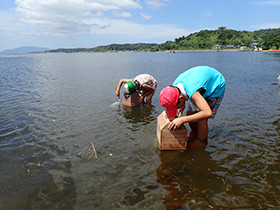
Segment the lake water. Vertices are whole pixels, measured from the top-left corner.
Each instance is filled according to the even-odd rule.
[[[0,209],[184,209],[280,209],[280,88],[276,79],[280,73],[280,53],[230,52],[176,53],[161,53],[106,53],[72,54],[37,54],[0,57]],[[159,91],[173,82],[177,75],[188,69],[198,65],[207,65],[217,69],[226,77],[227,87],[223,102],[214,120],[209,120],[209,135],[207,148],[203,149],[184,151],[159,151],[157,143],[156,132],[157,117],[163,110],[159,102]],[[130,78],[141,73],[149,73],[157,79],[158,87],[153,99],[153,107],[142,106],[130,108],[117,104],[112,75],[117,83],[122,78]],[[92,147],[86,147],[92,143],[96,151],[97,160]]]

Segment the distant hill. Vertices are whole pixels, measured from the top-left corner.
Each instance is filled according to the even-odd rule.
[[[102,46],[100,46],[93,48],[69,48],[71,49],[62,48],[46,51],[49,52],[61,52],[68,53],[87,52],[109,52],[128,51],[138,51],[138,52],[142,51],[146,51],[153,47],[157,46],[159,44],[147,43],[138,43],[134,44],[114,44]]]
[[[212,30],[202,30],[198,32],[191,34],[187,36],[183,36],[175,39],[175,41],[167,41],[159,45],[155,46],[150,49],[152,51],[180,50],[206,50],[213,49],[214,46],[220,46],[221,49],[230,48],[239,48],[242,46],[246,47],[249,49],[254,49],[255,46],[264,50],[275,50],[280,49],[280,28],[274,29],[265,29],[251,32],[247,31],[240,31],[229,29],[222,28],[224,29]]]
[[[261,48],[264,50],[275,50],[280,49],[280,28],[274,29],[265,29],[251,32],[247,31],[239,31],[230,29],[226,29],[226,27],[221,27],[217,30],[202,30],[198,32],[190,34],[190,35],[177,38],[173,41],[166,41],[165,43],[159,44],[140,43],[132,44],[115,44],[100,46],[93,48],[77,48],[67,49],[63,48],[46,51],[49,52],[61,52],[66,53],[89,52],[110,52],[135,51],[139,52],[144,51],[151,51],[153,52],[158,51],[181,50],[213,50],[214,48],[221,49],[240,49],[253,50],[256,48]]]
[[[247,31],[239,31],[230,29],[226,29],[226,27],[221,27],[217,30],[201,30],[201,31],[177,38],[173,41],[167,41],[161,44],[149,43],[121,44],[114,44],[99,46],[92,48],[65,48],[51,49],[27,46],[9,50],[3,50],[0,54],[21,54],[42,52],[49,53],[78,53],[83,52],[87,53],[96,52],[145,52],[149,51],[153,52],[157,51],[182,50],[193,50],[234,49],[241,49],[253,50],[256,48],[261,48],[264,50],[280,50],[280,28],[272,29],[265,29],[251,32]]]
[[[30,53],[43,52],[51,49],[39,47],[29,46],[25,46],[23,47],[18,48],[3,50],[5,51],[0,52],[0,54],[9,54],[7,55],[14,54],[25,54]]]

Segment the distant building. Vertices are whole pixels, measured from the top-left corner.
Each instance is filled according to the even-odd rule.
[[[224,26],[222,26],[217,29],[219,30],[226,30],[226,27]]]
[[[259,43],[255,40],[253,40],[251,44],[251,47],[255,47],[258,46]]]
[[[220,51],[221,50],[221,46],[219,45],[214,45],[213,48],[214,51]]]
[[[246,46],[242,46],[241,45],[240,50],[244,51],[248,49],[247,48]]]

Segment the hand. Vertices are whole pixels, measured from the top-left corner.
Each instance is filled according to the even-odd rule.
[[[176,118],[171,122],[170,123],[168,127],[169,131],[170,130],[174,129],[175,130],[179,128],[183,123],[182,118]]]
[[[119,91],[116,90],[115,94],[116,94],[118,98],[120,94]]]

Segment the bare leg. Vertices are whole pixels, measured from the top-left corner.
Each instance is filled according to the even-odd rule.
[[[144,94],[148,94],[146,99],[146,103],[150,105],[151,105],[152,101],[152,98],[155,92],[154,90],[149,90],[151,91],[148,91]]]
[[[191,132],[189,136],[188,135],[188,139],[193,139],[197,137],[197,122],[189,122],[189,125],[192,131]],[[187,116],[190,115],[194,114],[196,112],[189,111],[191,110],[187,110]]]
[[[208,133],[208,119],[203,119],[205,120],[201,120],[197,122],[197,138],[203,140],[203,139],[207,139]]]
[[[188,141],[187,146],[188,149],[196,149],[203,148],[207,145],[208,127],[208,119],[204,119],[206,120],[201,120],[197,122],[195,122],[189,123],[190,127],[191,127],[192,131],[188,137]],[[194,114],[194,113],[188,110],[187,112],[187,116],[188,115]]]

